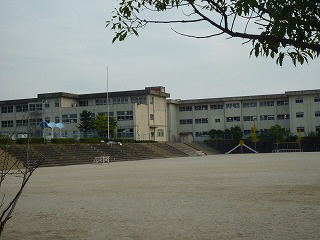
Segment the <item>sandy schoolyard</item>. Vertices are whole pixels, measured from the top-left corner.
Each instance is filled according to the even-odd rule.
[[[221,239],[229,240],[234,239],[320,239],[320,153],[281,153],[277,154],[246,154],[164,159],[112,163],[108,165],[85,165],[37,169],[21,196],[13,216],[5,228],[2,239],[7,240],[32,240],[87,239],[96,240],[105,239],[118,240],[142,239],[146,240],[179,239],[183,240],[194,239],[204,240]],[[11,175],[9,180],[1,190],[1,197],[6,193],[5,201],[14,192],[20,179]]]

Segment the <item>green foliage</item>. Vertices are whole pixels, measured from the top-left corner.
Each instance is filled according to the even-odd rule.
[[[53,138],[55,139],[51,139],[51,143],[56,144],[72,144],[76,143],[76,140],[73,138]]]
[[[233,37],[244,39],[252,43],[252,49],[249,55],[262,56],[276,58],[276,63],[282,66],[285,57],[289,57],[294,65],[298,63],[303,64],[318,57],[320,53],[320,4],[319,0],[298,1],[294,0],[232,0],[226,1],[222,0],[212,1],[190,0],[121,0],[118,6],[114,11],[111,20],[107,21],[107,26],[116,33],[112,42],[125,40],[128,36],[133,35],[138,36],[138,30],[143,28],[150,23],[167,23],[171,24],[180,23],[195,23],[205,21],[213,26],[218,31],[206,36],[195,36],[184,34],[180,34],[185,36],[199,38],[207,38],[217,36],[223,33]],[[173,9],[179,9],[184,12],[188,12],[191,14],[184,14],[184,19],[160,21],[156,21],[140,18],[141,13],[148,11],[152,13],[170,11]],[[243,29],[239,32],[233,29]],[[249,28],[252,32],[248,32]]]
[[[112,138],[114,138],[116,129],[117,127],[117,122],[115,118],[110,118],[108,123],[108,118],[106,115],[98,114],[95,119],[94,118],[91,122],[91,128],[97,132],[99,137],[103,137],[107,135],[108,133],[108,125],[109,123],[109,129],[111,137]]]
[[[271,127],[268,132],[269,136],[274,142],[278,142],[285,141],[289,138],[290,132],[283,129],[282,129],[280,125],[276,124],[276,125]]]
[[[106,142],[108,140],[101,138],[83,138],[78,140],[80,141],[78,142],[83,143],[101,143],[102,139],[103,140]]]
[[[11,144],[12,143],[12,139],[6,136],[0,136],[0,144],[6,144],[4,145]]]
[[[20,138],[16,140],[16,144],[27,144],[29,140],[30,145],[31,144],[42,144],[47,143],[45,142],[47,141],[42,138],[30,138],[32,139],[26,138]]]
[[[242,131],[240,127],[241,126],[235,126],[228,129],[223,130],[225,131],[213,129],[208,132],[208,134],[210,137],[210,138],[215,140],[216,141],[232,140],[235,143],[239,143],[239,142],[242,138]]]
[[[134,143],[137,142],[133,139],[117,139],[116,142],[127,143]]]
[[[89,111],[83,110],[80,114],[80,124],[78,126],[79,130],[86,133],[87,132],[91,130],[92,130],[92,122],[93,118],[92,117],[92,113]]]

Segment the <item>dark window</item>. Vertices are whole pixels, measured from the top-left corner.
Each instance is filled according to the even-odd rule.
[[[297,112],[296,114],[296,118],[303,118],[304,116],[304,112]]]
[[[214,110],[217,109],[223,109],[224,107],[224,105],[222,104],[216,104],[209,106],[212,107],[210,108]]]
[[[195,110],[208,110],[208,105],[196,105],[198,106],[194,106]]]
[[[79,100],[79,104],[80,108],[82,106],[88,106],[88,100]]]
[[[133,111],[117,111],[117,121],[124,121],[133,120]]]

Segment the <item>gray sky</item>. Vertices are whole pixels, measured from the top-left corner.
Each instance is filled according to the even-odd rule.
[[[294,67],[289,60],[285,62],[283,67],[278,67],[273,59],[249,57],[251,45],[241,46],[242,41],[237,39],[226,40],[226,36],[202,40],[191,39],[180,36],[171,31],[169,25],[150,25],[140,32],[140,38],[132,37],[123,42],[110,43],[115,34],[105,27],[105,21],[110,19],[112,8],[116,6],[116,0],[27,0],[0,0],[0,100],[36,97],[36,93],[56,92],[89,93],[106,91],[106,66],[109,66],[109,91],[114,91],[142,89],[146,86],[164,85],[173,98],[187,99],[280,93],[290,90],[320,89],[320,59],[318,59],[302,66]],[[210,26],[183,25],[176,25],[174,28],[185,33],[202,33],[210,30]]]

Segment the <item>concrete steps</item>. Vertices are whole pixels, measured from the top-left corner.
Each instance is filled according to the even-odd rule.
[[[220,153],[206,144],[207,143],[201,142],[196,142],[192,143],[184,143],[187,145],[199,151],[201,151],[206,155],[213,155],[220,154]]]

